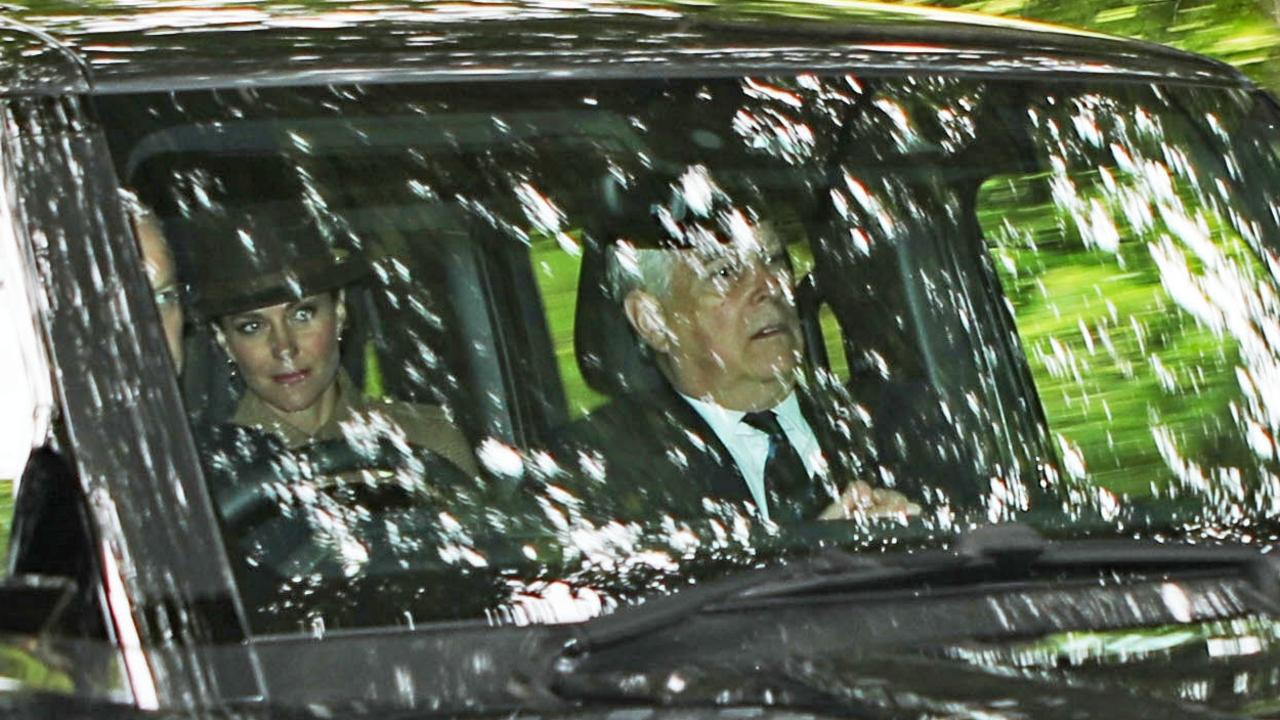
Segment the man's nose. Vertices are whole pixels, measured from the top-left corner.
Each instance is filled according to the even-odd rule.
[[[790,278],[786,271],[773,266],[769,263],[758,260],[751,263],[750,272],[754,298],[758,300],[780,297],[789,301],[791,295]]]

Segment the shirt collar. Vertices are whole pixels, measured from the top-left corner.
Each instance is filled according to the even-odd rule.
[[[714,403],[689,396],[680,393],[681,397],[688,402],[708,424],[715,433],[722,437],[731,434],[754,433],[758,431],[741,422],[746,412],[725,408]],[[797,395],[794,388],[782,401],[770,409],[776,414],[783,428],[788,430],[803,425],[803,417]]]

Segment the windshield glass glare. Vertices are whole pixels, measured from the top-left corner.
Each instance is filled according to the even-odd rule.
[[[579,620],[722,573],[833,547],[938,546],[972,523],[1020,518],[1061,534],[1163,530],[1262,532],[1278,498],[1275,429],[1280,424],[1274,136],[1269,108],[1243,91],[1117,83],[802,74],[698,79],[466,85],[374,85],[187,92],[103,98],[100,109],[123,182],[159,217],[187,292],[182,379],[192,430],[256,632],[455,620],[522,624]]]

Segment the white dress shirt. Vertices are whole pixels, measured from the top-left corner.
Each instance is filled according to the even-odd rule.
[[[762,518],[768,522],[769,514],[764,476],[769,447],[769,435],[742,422],[745,412],[733,410],[681,394],[706,422],[724,445],[744,478]],[[809,476],[826,476],[828,466],[816,436],[802,414],[797,396],[793,390],[781,403],[772,408],[787,438],[799,455]]]

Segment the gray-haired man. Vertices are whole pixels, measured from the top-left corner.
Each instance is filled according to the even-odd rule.
[[[664,512],[697,513],[710,506],[742,505],[759,518],[780,522],[919,512],[904,496],[859,480],[858,456],[870,453],[837,417],[840,411],[801,387],[804,346],[793,293],[792,268],[783,242],[752,208],[734,203],[702,167],[693,167],[669,187],[671,199],[650,208],[651,222],[634,224],[611,248],[608,273],[613,292],[636,336],[650,352],[667,387],[622,396],[568,429],[565,441],[570,463],[604,464],[607,489],[602,495],[615,513],[653,517]]]

